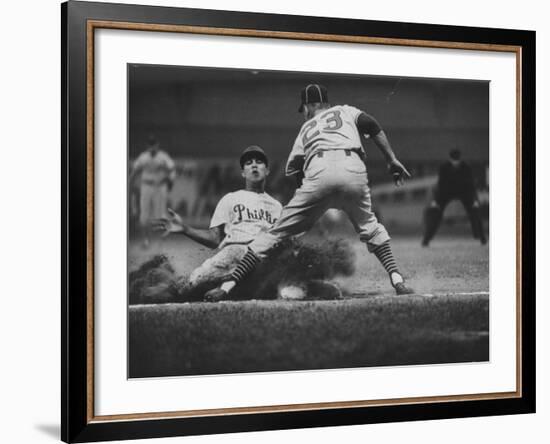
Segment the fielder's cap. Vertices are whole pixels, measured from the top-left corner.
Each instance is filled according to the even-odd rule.
[[[299,107],[298,112],[302,112],[304,104],[317,103],[328,103],[328,94],[327,90],[323,85],[317,84],[308,84],[301,92],[301,103]]]
[[[449,153],[450,158],[454,160],[460,160],[461,158],[461,151],[457,148],[453,148]]]
[[[259,158],[263,160],[267,167],[268,163],[268,159],[266,154],[262,148],[255,145],[253,145],[246,148],[243,152],[240,157],[240,165],[242,169],[245,162],[250,158]]]

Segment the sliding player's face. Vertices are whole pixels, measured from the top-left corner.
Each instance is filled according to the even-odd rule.
[[[249,157],[244,163],[242,171],[242,175],[245,180],[253,183],[263,181],[265,180],[269,173],[269,169],[263,159],[254,157]]]

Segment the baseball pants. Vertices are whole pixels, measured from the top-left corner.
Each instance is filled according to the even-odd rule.
[[[437,232],[441,223],[444,211],[447,205],[453,200],[460,200],[466,211],[469,218],[473,237],[484,242],[486,241],[483,225],[481,218],[479,201],[475,197],[470,195],[448,196],[437,195],[425,212],[425,231],[423,241],[424,244],[429,243],[433,238]]]
[[[368,250],[371,251],[390,239],[385,227],[379,222],[373,212],[365,164],[356,153],[350,150],[327,150],[314,155],[307,165],[303,182],[290,201],[283,209],[280,217],[272,228],[268,232],[260,234],[248,247],[262,259],[278,244],[289,237],[303,234],[312,228],[316,221],[330,208],[341,209],[347,214],[362,242],[366,243]]]
[[[189,281],[190,285],[194,287],[209,284],[212,288],[228,278],[236,267],[247,251],[247,245],[243,244],[232,244],[224,247],[216,254],[205,261],[190,274]]]
[[[148,225],[152,220],[164,217],[166,216],[166,212],[168,200],[168,190],[166,185],[164,184],[142,183],[140,189],[140,225],[144,227]]]

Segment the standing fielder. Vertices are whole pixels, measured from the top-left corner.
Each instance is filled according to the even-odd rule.
[[[142,234],[144,246],[148,246],[149,242],[149,227],[152,220],[166,216],[167,205],[168,201],[168,193],[171,189],[175,178],[175,164],[168,154],[159,148],[159,144],[155,137],[151,135],[148,139],[148,148],[138,156],[133,165],[129,181],[132,185],[137,177],[139,184],[139,223]]]
[[[250,146],[244,150],[240,158],[241,174],[245,181],[245,188],[225,195],[219,202],[214,212],[208,229],[198,229],[185,225],[180,216],[169,209],[170,218],[162,218],[153,222],[153,228],[165,236],[171,233],[183,234],[195,241],[210,248],[219,248],[218,252],[193,271],[184,286],[176,290],[180,293],[199,288],[203,290],[211,289],[230,277],[239,262],[246,254],[248,244],[272,227],[279,217],[283,206],[275,199],[265,192],[266,179],[269,174],[268,159],[264,151],[259,146]],[[159,294],[163,289],[155,288],[152,292]]]
[[[390,238],[385,228],[377,219],[372,209],[365,162],[365,153],[361,141],[361,135],[372,138],[385,157],[396,184],[401,185],[410,174],[397,159],[384,132],[374,118],[354,107],[346,105],[330,106],[326,88],[317,84],[310,84],[301,92],[301,104],[299,109],[305,120],[299,132],[287,162],[286,175],[297,175],[301,184],[288,204],[283,208],[281,216],[272,229],[259,235],[249,244],[247,252],[229,279],[219,287],[208,292],[205,296],[206,300],[215,301],[227,298],[230,291],[254,270],[259,262],[264,259],[275,246],[288,237],[301,234],[309,230],[323,213],[330,208],[341,208],[349,217],[360,239],[379,260],[389,275],[390,281],[398,295],[410,294],[414,291],[407,287],[394,259],[390,244]]]
[[[440,166],[438,177],[438,182],[434,190],[434,197],[424,214],[425,224],[425,230],[422,245],[427,247],[435,235],[440,225],[445,208],[449,202],[456,199],[461,201],[469,217],[473,236],[483,245],[487,242],[480,214],[480,205],[473,175],[470,166],[461,159],[461,154],[460,150],[455,148],[449,152],[449,159]]]

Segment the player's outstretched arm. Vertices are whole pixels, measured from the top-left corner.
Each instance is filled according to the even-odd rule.
[[[166,218],[157,219],[152,222],[152,226],[153,230],[160,233],[164,237],[172,233],[178,233],[183,234],[195,241],[210,248],[217,248],[223,239],[223,226],[216,227],[208,229],[200,229],[191,227],[183,223],[182,218],[175,212],[171,209],[168,209],[169,216]]]
[[[401,186],[406,178],[410,178],[411,175],[401,162],[397,159],[383,130],[382,129],[379,133],[372,137],[373,140],[384,156],[388,164],[388,168],[393,177],[394,181],[397,186]]]
[[[357,118],[357,127],[360,133],[360,134],[367,135],[372,138],[372,139],[385,158],[389,169],[394,179],[395,184],[398,186],[403,185],[405,178],[411,178],[410,174],[396,157],[385,133],[380,125],[374,117],[362,111]]]
[[[392,148],[386,135],[382,129],[381,131],[372,137],[372,139],[378,148],[382,153],[388,165],[397,160]]]
[[[391,174],[396,185],[400,186],[404,184],[405,178],[410,178],[411,174],[408,171],[399,160],[395,159],[389,164],[388,168]]]

